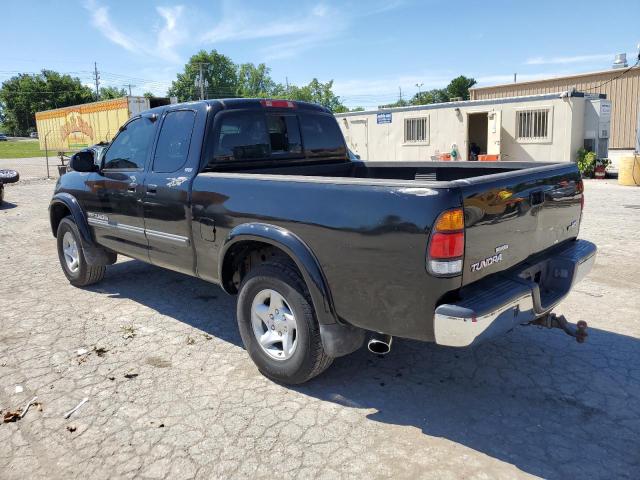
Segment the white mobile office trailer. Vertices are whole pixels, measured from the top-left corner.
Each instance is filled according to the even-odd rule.
[[[335,114],[350,149],[364,160],[375,161],[420,161],[440,159],[455,150],[452,160],[471,160],[471,147],[485,159],[498,159],[504,161],[575,161],[578,149],[584,147],[596,151],[601,158],[607,157],[611,104],[603,95],[588,95],[574,91],[540,95],[486,100],[454,102],[339,114]]]

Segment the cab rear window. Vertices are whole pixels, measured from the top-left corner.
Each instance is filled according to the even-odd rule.
[[[340,130],[334,118],[330,115],[301,113],[269,113],[246,111],[224,112],[214,135],[213,157],[208,166],[215,169],[215,165],[239,162],[249,162],[299,160],[305,157],[314,158],[341,155],[345,155],[346,151]]]
[[[327,114],[315,114],[301,113],[299,116],[302,134],[302,138],[305,151],[308,157],[321,157],[346,156],[346,148],[341,131],[334,117]]]

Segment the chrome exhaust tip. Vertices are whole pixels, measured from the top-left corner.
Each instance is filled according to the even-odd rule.
[[[390,352],[393,338],[391,335],[381,334],[373,337],[368,341],[367,347],[370,352],[379,355],[385,355]]]

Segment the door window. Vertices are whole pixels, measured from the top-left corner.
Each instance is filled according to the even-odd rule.
[[[164,173],[169,173],[174,172],[182,168],[187,160],[193,128],[195,120],[195,111],[170,111],[165,117],[161,129],[155,152],[153,167],[153,172]]]
[[[104,169],[143,169],[152,142],[155,129],[154,123],[148,118],[141,117],[132,121],[126,125],[125,129],[120,132],[113,141],[104,156]]]

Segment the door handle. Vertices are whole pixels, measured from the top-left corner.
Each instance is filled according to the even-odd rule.
[[[157,192],[157,185],[153,184],[147,184],[147,188],[146,189],[147,193],[151,195],[155,195]]]
[[[138,184],[136,183],[130,183],[127,188],[128,191],[131,192],[135,192],[137,189]]]

